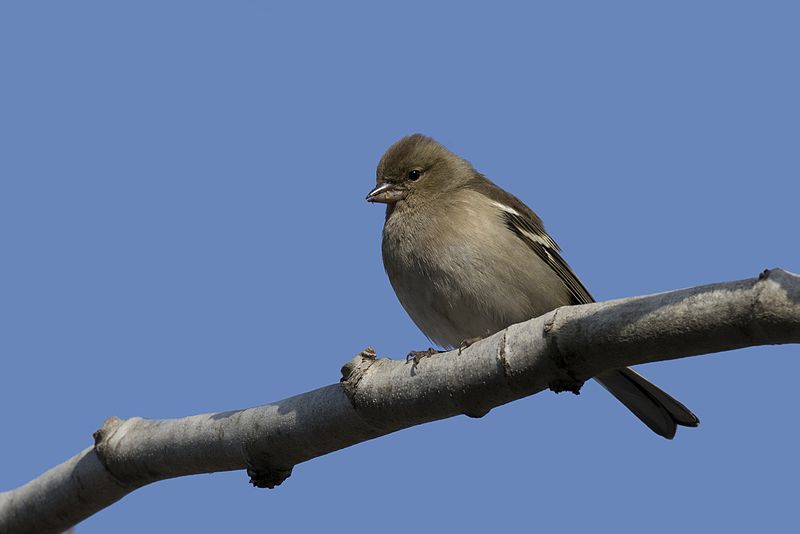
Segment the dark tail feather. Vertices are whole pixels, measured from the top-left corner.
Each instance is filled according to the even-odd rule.
[[[676,432],[677,425],[692,427],[698,426],[699,420],[692,412],[681,403],[663,391],[630,368],[624,368],[599,375],[595,378],[600,384],[620,401],[654,432],[668,439],[672,439]]]

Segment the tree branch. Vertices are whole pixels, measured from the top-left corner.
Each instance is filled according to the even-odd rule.
[[[653,295],[562,308],[500,332],[461,351],[453,351],[421,360],[418,364],[378,358],[369,348],[342,367],[343,381],[262,407],[166,420],[109,418],[95,434],[95,444],[16,490],[0,493],[0,532],[60,532],[145,485],[163,479],[199,473],[247,469],[255,486],[274,487],[287,478],[295,464],[414,425],[463,414],[478,418],[496,406],[548,389],[578,391],[584,381],[601,372],[619,367],[759,345],[800,342],[800,277],[778,269],[764,272],[758,278],[698,287]]]

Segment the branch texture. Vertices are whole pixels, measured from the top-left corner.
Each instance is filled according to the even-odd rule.
[[[588,378],[614,368],[758,345],[800,342],[800,277],[778,269],[763,272],[758,278],[703,286],[653,295],[562,308],[500,332],[461,351],[453,351],[422,359],[418,364],[376,357],[369,348],[342,367],[342,382],[256,408],[166,420],[109,418],[94,435],[96,444],[17,489],[0,494],[0,532],[60,532],[145,485],[159,480],[192,474],[247,469],[255,486],[274,487],[287,478],[296,464],[404,428],[461,414],[478,418],[499,405],[548,389],[577,391]]]

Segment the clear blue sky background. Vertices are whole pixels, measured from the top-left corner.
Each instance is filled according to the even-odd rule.
[[[379,243],[384,210],[364,202],[379,156],[397,137],[417,131],[434,136],[538,211],[579,275],[599,300],[755,276],[767,266],[800,271],[798,244],[800,45],[797,3],[682,2],[659,5],[639,2],[463,3],[97,2],[5,2],[0,5],[0,326],[0,403],[3,420],[0,489],[14,488],[91,444],[91,434],[107,416],[164,418],[259,405],[338,381],[340,366],[368,344],[392,358],[429,345],[398,304],[383,272]],[[479,420],[460,417],[405,431],[301,464],[277,491],[252,489],[243,471],[191,477],[146,486],[80,525],[78,533],[311,531],[319,528],[365,532],[481,531],[489,529],[641,532],[785,530],[797,521],[799,346],[757,348],[646,366],[640,370],[695,410],[703,423],[667,442],[651,433],[593,382],[577,396],[546,392],[500,408]]]

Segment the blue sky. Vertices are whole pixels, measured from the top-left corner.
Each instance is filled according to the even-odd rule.
[[[379,253],[383,209],[364,202],[380,154],[397,138],[416,131],[432,135],[538,212],[585,284],[601,300],[755,276],[767,266],[799,271],[798,230],[800,90],[798,8],[794,3],[687,2],[403,3],[195,2],[7,2],[0,4],[0,251],[0,401],[4,415],[0,489],[16,487],[91,444],[91,434],[107,416],[164,418],[264,404],[339,380],[339,367],[368,344],[392,358],[429,345],[398,304],[384,275]],[[701,418],[700,429],[682,429],[671,443],[652,434],[593,382],[578,396],[546,392],[497,409],[479,421],[460,417],[404,431],[299,465],[284,486],[272,491],[252,489],[241,471],[170,480],[141,489],[80,525],[78,533],[293,531],[347,528],[349,532],[514,529],[639,532],[783,530],[795,522],[800,436],[796,427],[798,347],[766,347],[645,366],[638,369],[692,408]]]

